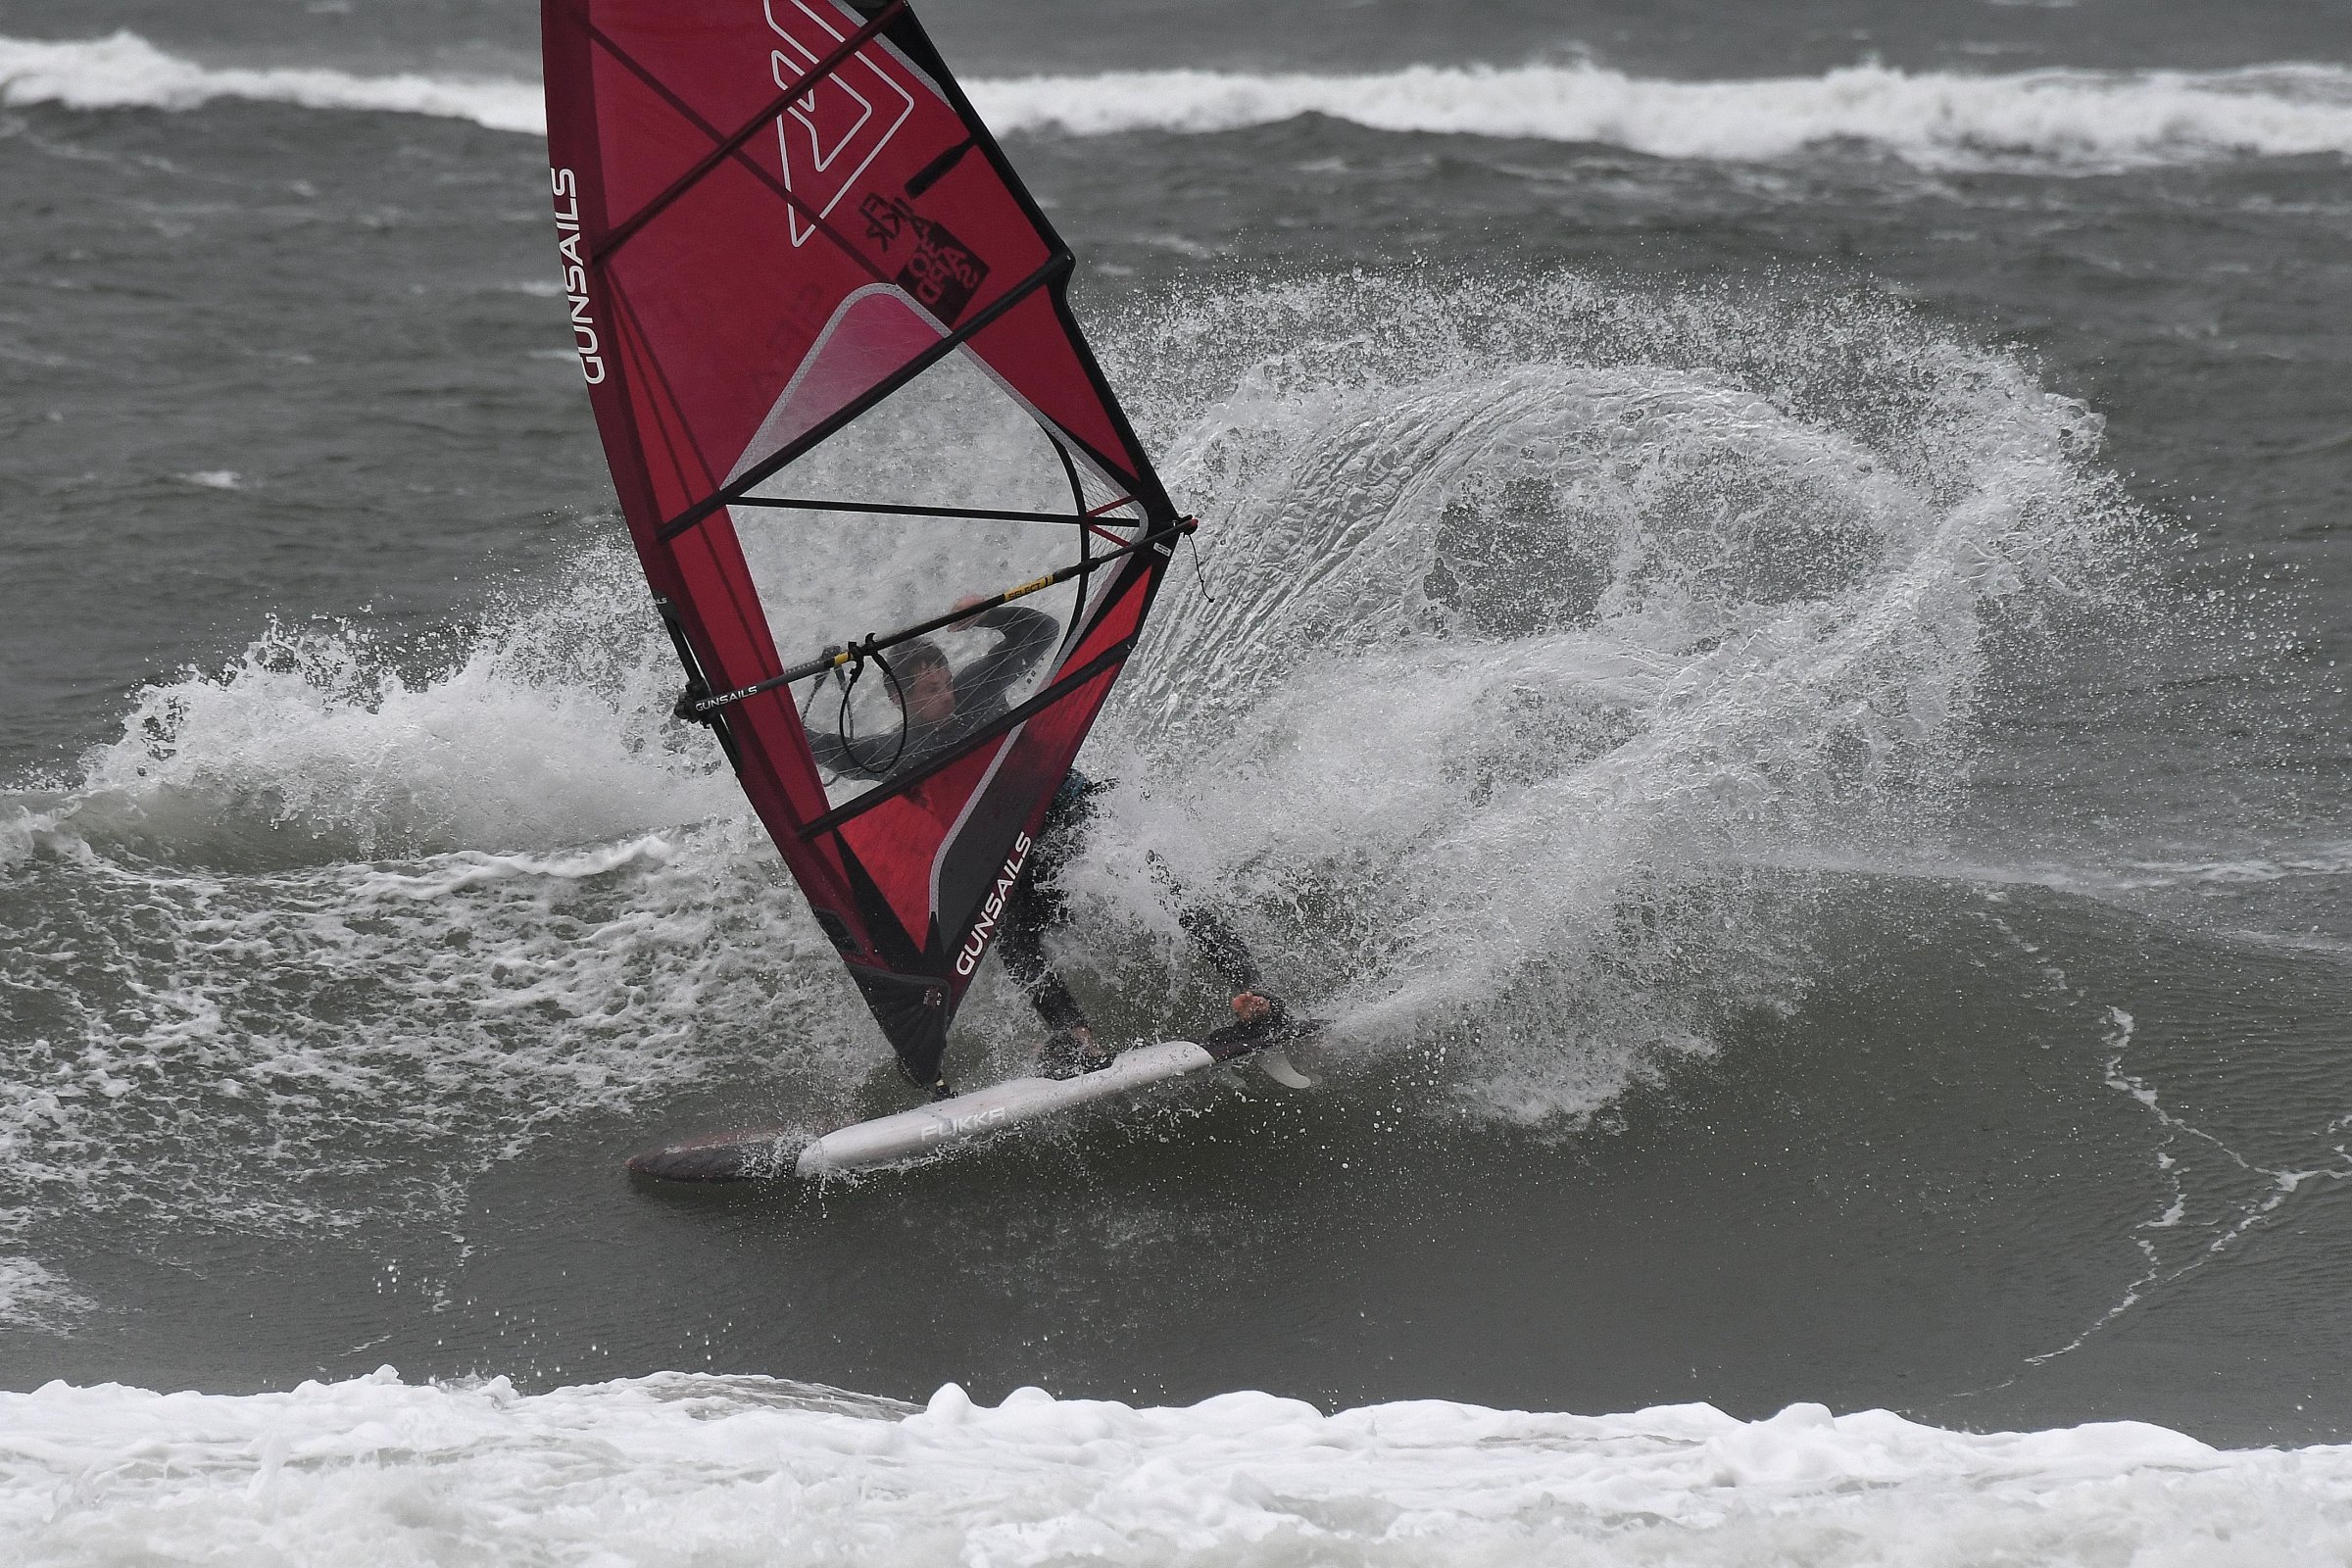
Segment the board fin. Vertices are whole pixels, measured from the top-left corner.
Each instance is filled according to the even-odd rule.
[[[1290,1089],[1300,1090],[1316,1087],[1317,1080],[1298,1071],[1291,1062],[1283,1049],[1278,1044],[1260,1048],[1256,1054],[1258,1061],[1268,1078]]]

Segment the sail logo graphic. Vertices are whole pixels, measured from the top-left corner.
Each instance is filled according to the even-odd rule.
[[[866,221],[865,236],[888,255],[903,237],[912,241],[895,281],[944,324],[953,325],[989,273],[988,264],[941,223],[917,214],[907,200],[874,193],[865,197],[858,214]]]
[[[1024,832],[1017,836],[1012,850],[990,896],[983,906],[980,917],[957,955],[955,967],[957,975],[968,977],[973,973],[999,921],[1032,845],[1030,837]]]
[[[560,235],[559,252],[564,264],[564,284],[569,308],[575,346],[586,383],[592,387],[606,380],[606,368],[588,295],[588,276],[579,248],[580,212],[576,176],[571,169],[551,169],[556,223]]]
[[[783,184],[799,201],[787,213],[791,244],[798,249],[816,231],[815,222],[826,218],[914,112],[914,97],[860,49],[776,120]],[[779,90],[790,90],[842,42],[846,35],[803,0],[794,0],[785,13],[793,26],[779,20],[777,0],[763,0],[768,25],[784,42],[770,54],[771,74]],[[803,213],[802,203],[815,215],[813,220]]]

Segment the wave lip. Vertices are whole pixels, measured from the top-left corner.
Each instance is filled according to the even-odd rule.
[[[2211,72],[2049,70],[1988,76],[1856,64],[1815,76],[1695,81],[1643,77],[1582,62],[1510,66],[1420,66],[1350,74],[1163,70],[969,80],[967,91],[997,131],[1053,130],[1083,136],[1144,131],[1188,134],[1243,129],[1317,113],[1378,130],[1599,143],[1665,158],[1763,161],[1838,140],[1871,144],[1925,168],[2026,166],[2077,172],[2231,157],[2352,154],[2352,67],[2290,63]],[[166,52],[126,29],[96,39],[58,41],[0,38],[0,103],[187,111],[223,98],[285,103],[313,109],[414,113],[468,121],[498,131],[544,133],[540,84],[518,79],[357,74],[324,68],[212,68]]]
[[[520,80],[445,78],[413,74],[369,77],[325,68],[211,68],[166,52],[126,29],[101,38],[58,41],[0,38],[0,102],[16,108],[47,103],[78,110],[141,108],[186,111],[222,99],[290,104],[310,109],[401,112],[470,121],[493,130],[544,134],[544,112],[540,85]]]
[[[1427,66],[1356,75],[1164,71],[973,82],[969,92],[998,130],[1052,128],[1083,136],[1148,129],[1193,133],[1239,129],[1314,112],[1376,129],[1599,143],[1667,158],[1759,161],[1786,157],[1817,144],[1844,140],[1875,145],[1928,168],[2024,162],[2079,171],[2242,156],[2352,153],[2352,68],[2288,65],[2217,72],[2055,70],[1984,76],[1859,65],[1809,77],[1687,81],[1638,77],[1592,64],[1462,68]]]

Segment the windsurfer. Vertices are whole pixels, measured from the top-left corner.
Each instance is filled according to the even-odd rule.
[[[1052,616],[1024,607],[1001,604],[954,625],[997,632],[998,647],[956,669],[937,644],[918,638],[891,650],[892,694],[901,709],[905,743],[883,745],[811,726],[808,736],[816,761],[837,774],[867,778],[912,769],[1007,711],[1012,690],[1054,647],[1060,628]],[[1079,851],[1100,784],[1073,768],[1060,784],[1004,912],[1000,948],[1006,968],[1052,1031],[1040,1054],[1041,1064],[1056,1076],[1098,1070],[1113,1059],[1096,1042],[1083,1009],[1047,958],[1042,945],[1048,932],[1069,922],[1069,908],[1058,885],[1061,869]],[[1212,1033],[1209,1043],[1257,1043],[1289,1023],[1284,1005],[1264,991],[1256,961],[1236,932],[1211,910],[1187,904],[1178,916],[1198,957],[1230,986],[1236,1022]]]

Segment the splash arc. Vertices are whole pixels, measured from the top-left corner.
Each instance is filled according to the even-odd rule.
[[[1073,260],[904,0],[543,0],[542,21],[551,172],[562,274],[589,400],[636,552],[686,674],[680,715],[708,724],[909,1080],[940,1086],[948,1031],[1056,789],[1133,648],[1169,561],[1167,542],[1186,528],[1068,305]],[[949,374],[1030,432],[1049,490],[977,497],[953,448],[909,445],[901,456],[922,493],[812,494],[801,477]],[[901,714],[896,746],[857,713],[899,680],[890,661],[917,638],[982,636],[1051,644],[953,735],[910,747],[914,718]],[[828,597],[827,574],[892,525],[1024,528],[1058,557],[974,611],[953,567],[902,550],[887,595],[866,575]]]

